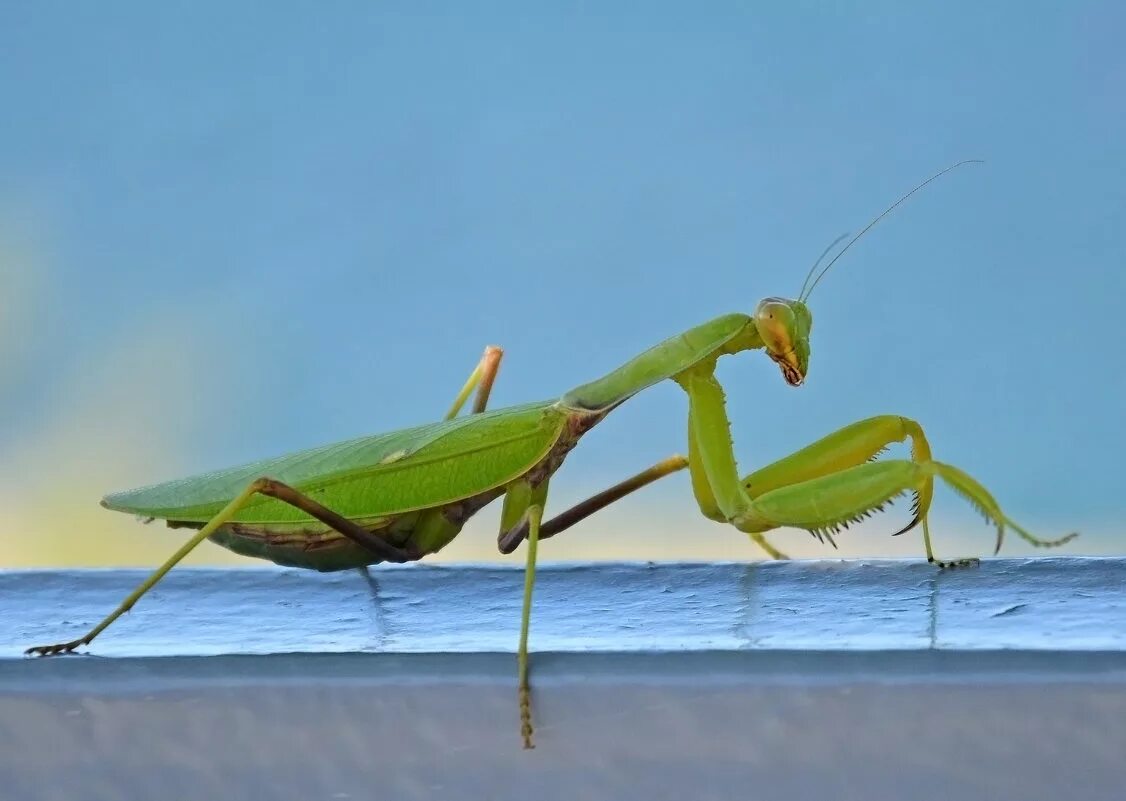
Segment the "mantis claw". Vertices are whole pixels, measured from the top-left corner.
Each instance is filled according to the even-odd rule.
[[[976,558],[969,558],[946,561],[938,560],[932,557],[928,557],[928,562],[936,566],[941,570],[954,569],[970,567],[976,567],[980,566],[980,559]]]
[[[30,656],[36,656],[43,657],[57,655],[65,653],[71,653],[78,647],[87,644],[87,640],[84,638],[66,643],[31,647],[25,650],[24,654]]]
[[[533,737],[534,730],[531,721],[531,701],[529,688],[525,686],[520,686],[518,693],[518,701],[521,719],[521,736],[524,750],[530,750],[535,748]]]

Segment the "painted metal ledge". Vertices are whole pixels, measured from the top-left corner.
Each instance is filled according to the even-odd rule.
[[[1121,799],[1126,770],[1126,559],[989,560],[979,569],[939,574],[923,564],[896,561],[697,565],[569,565],[542,571],[532,634],[537,750],[521,752],[517,730],[513,649],[521,572],[490,567],[407,567],[376,571],[373,586],[354,573],[325,576],[283,570],[180,571],[95,644],[91,655],[39,660],[19,658],[21,647],[78,633],[114,605],[142,574],[131,571],[0,572],[0,719],[0,798],[18,800],[101,798],[439,799],[725,799],[830,797],[838,799]]]

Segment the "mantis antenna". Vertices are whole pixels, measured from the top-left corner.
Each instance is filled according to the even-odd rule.
[[[799,294],[799,299],[805,294],[806,287],[817,268],[828,253],[841,241],[845,239],[850,234],[847,232],[839,236],[824,249],[811,268],[806,277]]]
[[[806,291],[803,283],[803,294],[799,296],[799,300],[803,302],[810,296],[813,290],[821,279],[842,255],[866,233],[891,212],[914,194],[941,176],[963,165],[975,163],[985,163],[981,159],[971,159],[959,162],[949,166],[928,178],[901,197],[874,219],[845,245],[821,271]],[[837,239],[829,249],[841,240]],[[806,283],[810,279],[807,275]],[[815,264],[813,269],[817,269]]]

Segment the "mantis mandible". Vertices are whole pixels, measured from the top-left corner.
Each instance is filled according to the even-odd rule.
[[[902,202],[940,176],[968,162],[959,162],[937,173],[900,198],[851,239],[815,277],[820,262],[844,237],[831,244],[812,267],[796,300],[769,296],[750,313],[725,314],[667,339],[599,379],[571,390],[559,398],[489,411],[487,405],[503,352],[489,346],[442,421],[319,447],[242,466],[109,495],[101,503],[109,509],[166,521],[168,525],[198,531],[109,615],[84,636],[71,642],[28,648],[27,654],[52,655],[89,644],[206,538],[233,551],[286,565],[325,571],[359,568],[382,562],[412,562],[442,549],[458,535],[468,518],[503,495],[498,546],[506,554],[528,541],[518,653],[518,697],[523,745],[533,747],[527,645],[538,542],[562,532],[602,508],[663,477],[688,468],[695,498],[704,516],[743,531],[772,558],[786,558],[764,535],[779,527],[799,527],[834,545],[833,535],[904,494],[914,493],[913,518],[897,535],[921,525],[927,560],[941,568],[973,564],[973,558],[942,563],[933,556],[928,518],[935,478],[943,480],[996,527],[995,553],[999,551],[1006,526],[1035,546],[1059,546],[1077,535],[1051,540],[1037,538],[1008,518],[988,491],[962,469],[935,460],[920,424],[903,416],[883,415],[853,423],[773,463],[740,478],[733,449],[723,389],[713,374],[719,356],[760,349],[776,363],[789,386],[800,386],[808,374],[812,317],[806,302],[813,289],[845,251]],[[682,387],[688,398],[688,456],[674,455],[545,521],[549,480],[581,437],[634,394],[670,378]],[[910,459],[876,460],[888,445],[910,440]],[[471,395],[476,394],[470,415],[458,416]]]

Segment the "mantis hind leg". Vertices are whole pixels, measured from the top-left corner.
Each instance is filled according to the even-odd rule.
[[[471,413],[480,413],[486,409],[488,401],[499,367],[504,352],[500,347],[491,345],[486,347],[480,360],[459,392],[444,419],[448,420],[456,417],[471,393],[476,389],[477,393],[474,402]]]
[[[116,610],[98,624],[82,638],[66,643],[28,648],[25,653],[31,655],[47,656],[71,651],[83,645],[87,645],[118,618],[132,608],[136,602],[154,586],[180,561],[224,524],[228,522],[257,494],[268,495],[296,507],[370,551],[384,561],[407,562],[419,559],[423,554],[412,549],[398,548],[281,482],[263,477],[252,482],[205,525],[121,603]]]
[[[486,408],[504,351],[498,346],[489,345],[485,349],[483,355],[456,397],[454,402],[443,419],[450,420],[457,417],[469,396],[476,390],[476,394],[470,414],[482,413]],[[417,520],[414,531],[420,540],[426,542],[447,542],[455,537],[460,530],[461,526],[448,520],[440,508],[422,511]],[[369,586],[372,579],[367,568],[363,567],[358,569]]]

